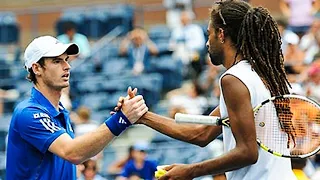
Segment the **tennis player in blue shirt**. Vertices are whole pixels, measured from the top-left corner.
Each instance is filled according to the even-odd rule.
[[[118,111],[109,118],[96,130],[85,135],[74,138],[68,112],[59,101],[62,89],[69,86],[70,66],[68,62],[69,56],[76,55],[80,52],[77,44],[62,44],[56,38],[49,36],[43,36],[33,40],[26,48],[24,56],[25,60],[25,65],[29,73],[28,79],[34,83],[30,98],[22,102],[15,108],[9,130],[7,154],[6,175],[6,180],[29,179],[42,179],[46,180],[61,179],[76,180],[76,169],[75,164],[79,164],[100,152],[114,137],[119,135],[129,126],[135,122],[144,114],[148,111],[147,107],[142,96],[137,96],[132,99],[127,98],[121,111]]]

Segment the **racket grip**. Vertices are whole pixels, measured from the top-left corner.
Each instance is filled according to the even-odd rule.
[[[175,121],[178,123],[183,123],[198,124],[202,124],[218,126],[220,125],[219,121],[220,117],[214,116],[195,115],[185,114],[179,113],[176,113],[175,116]]]

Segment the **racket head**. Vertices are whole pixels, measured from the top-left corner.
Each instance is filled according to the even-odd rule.
[[[271,98],[263,102],[258,106],[254,110],[257,139],[257,141],[260,147],[268,152],[280,157],[297,158],[305,158],[316,154],[320,149],[320,108],[319,104],[312,100],[302,96],[296,95],[284,95]]]

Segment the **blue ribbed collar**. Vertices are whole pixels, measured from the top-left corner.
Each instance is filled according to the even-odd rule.
[[[47,109],[51,115],[55,117],[59,115],[61,113],[55,109],[55,108],[45,96],[39,91],[37,89],[33,87],[31,91],[31,98],[35,99],[36,101]],[[61,103],[60,101],[59,104],[59,109],[64,113],[66,111],[62,104]]]

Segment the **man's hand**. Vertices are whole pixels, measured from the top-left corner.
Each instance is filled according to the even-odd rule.
[[[166,174],[160,177],[159,180],[191,180],[195,177],[192,177],[192,170],[190,165],[184,164],[172,164],[174,165],[167,166],[163,169],[167,171]]]
[[[143,115],[148,111],[148,107],[147,107],[143,98],[143,96],[139,95],[138,96],[134,96],[137,91],[135,88],[133,92],[130,86],[128,89],[128,95],[127,97],[123,99],[123,103],[122,104],[121,109],[123,113],[129,120],[133,125],[142,115]],[[129,97],[131,96],[132,98]]]
[[[131,87],[128,87],[127,94],[129,94],[125,97],[122,96],[120,97],[119,98],[117,105],[114,109],[114,111],[111,111],[110,114],[112,115],[116,113],[116,111],[119,111],[121,109],[124,102],[126,100],[132,99],[134,96],[135,98],[135,96],[137,92],[137,88],[133,88],[135,89],[133,91]]]

